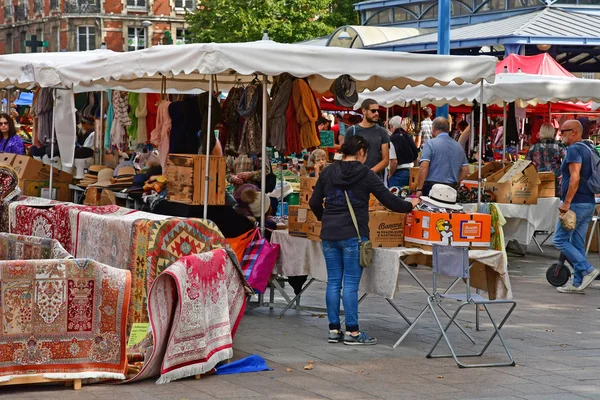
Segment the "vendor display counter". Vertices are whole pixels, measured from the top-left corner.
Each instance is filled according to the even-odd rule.
[[[496,203],[507,222],[503,227],[504,234],[506,242],[515,241],[526,248],[532,241],[536,242],[534,235],[537,232],[544,232],[550,235],[554,232],[558,219],[558,208],[560,204],[560,199],[555,197],[553,198],[539,198],[536,204],[527,205],[525,204],[506,204]],[[462,204],[466,212],[472,212],[476,210],[477,204]]]
[[[429,293],[425,286],[414,274],[407,265],[414,263],[431,266],[432,252],[420,249],[398,247],[400,248],[374,248],[373,266],[364,270],[359,290],[365,293],[361,298],[361,302],[368,295],[377,295],[385,298],[407,323],[411,326],[398,341],[395,347],[403,340],[425,312],[426,308],[412,321],[404,315],[398,306],[392,300],[398,294],[402,268],[425,292]],[[315,280],[327,282],[327,274],[325,261],[320,242],[311,241],[305,238],[290,236],[287,231],[274,231],[272,235],[272,243],[280,244],[280,252],[275,267],[277,273],[288,277],[295,276],[308,275],[312,277],[304,288],[302,292]],[[511,286],[504,256],[502,252],[493,250],[469,250],[469,257],[473,264],[471,271],[471,287],[487,291],[490,299],[508,299],[512,298]],[[280,315],[281,317],[298,299],[288,299],[288,303]]]

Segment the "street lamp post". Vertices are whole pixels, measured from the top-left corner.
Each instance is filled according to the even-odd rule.
[[[146,20],[142,22],[142,26],[146,29],[145,30],[147,41],[147,46],[145,47],[149,48],[152,47],[152,38],[150,35],[150,27],[152,26],[152,22],[147,20]]]

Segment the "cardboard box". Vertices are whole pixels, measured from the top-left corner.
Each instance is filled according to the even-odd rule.
[[[20,180],[25,180],[48,181],[50,176],[50,166],[39,161],[31,157],[22,155],[17,155],[14,159],[12,165],[18,175]],[[73,179],[71,175],[63,171],[53,168],[53,182],[71,183]]]
[[[538,189],[538,198],[551,198],[556,197],[556,175],[552,172],[538,172],[539,180],[540,178],[540,183]]]
[[[382,205],[376,197],[372,194],[370,195],[369,204],[369,211],[386,211],[387,209],[386,207]]]
[[[501,162],[494,161],[484,164],[482,167],[482,179],[487,178],[496,172],[504,168]],[[465,179],[467,181],[473,181],[477,182],[479,177],[477,169],[477,166],[475,166],[475,171],[469,174]]]
[[[400,247],[404,246],[404,231],[406,214],[400,213],[396,213],[389,211],[369,211],[369,223],[370,237],[373,247]]]
[[[290,236],[296,236],[307,237],[308,231],[308,226],[307,219],[309,210],[305,207],[301,206],[289,206],[288,211],[289,211],[288,218],[288,228]]]
[[[312,241],[316,241],[320,242],[321,241],[320,236],[322,226],[321,222],[313,222],[307,224],[307,235],[308,239]]]
[[[307,207],[315,187],[318,178],[305,177],[301,177],[300,182],[300,205]]]
[[[418,177],[420,168],[418,167],[412,167],[414,168],[410,168],[409,183],[409,190],[412,192],[416,191],[418,183]]]
[[[483,248],[488,248],[490,243],[491,229],[491,216],[488,214],[472,213],[468,214],[458,213],[435,213],[415,210],[406,215],[405,234],[404,240],[408,247],[409,243],[417,245],[414,247],[430,246],[434,244],[460,246]]]
[[[485,190],[490,192],[494,195],[496,203],[523,204],[537,204],[538,193],[538,189],[540,182],[539,177],[534,164],[527,160],[519,160],[513,164],[495,172],[486,179]]]
[[[0,163],[10,165],[13,163],[17,155],[16,154],[8,153],[0,153]]]
[[[48,198],[49,181],[39,180],[21,180],[19,183],[19,187],[21,188],[23,195]],[[73,200],[72,191],[69,187],[69,183],[63,182],[53,182],[53,188],[52,199],[65,202],[69,202]]]

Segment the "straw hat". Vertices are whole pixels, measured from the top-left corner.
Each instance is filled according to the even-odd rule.
[[[88,169],[88,174],[97,176],[99,172],[108,167],[101,165],[91,165]]]
[[[110,186],[111,184],[111,179],[113,175],[114,171],[112,168],[105,168],[98,173],[98,181],[91,186],[98,186],[103,187]]]

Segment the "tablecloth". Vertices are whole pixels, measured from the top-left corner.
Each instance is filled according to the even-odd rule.
[[[311,241],[305,238],[290,236],[287,231],[273,231],[272,242],[280,245],[280,253],[275,266],[276,273],[287,276],[310,275],[318,281],[327,281],[327,274],[325,262],[320,242]],[[360,286],[360,291],[392,299],[399,290],[401,267],[399,260],[414,256],[425,256],[424,262],[430,265],[431,252],[414,248],[375,248],[373,266],[364,270]],[[510,280],[502,252],[493,250],[469,250],[469,256],[472,261],[491,268],[497,278],[493,280],[496,298],[512,298]]]
[[[537,204],[531,205],[497,203],[500,210],[507,221],[503,228],[506,241],[515,240],[522,244],[527,246],[532,242],[532,238],[535,231],[542,231],[553,232],[558,221],[558,209],[560,202],[560,198],[539,198]],[[477,204],[462,204],[466,212],[475,212]]]

